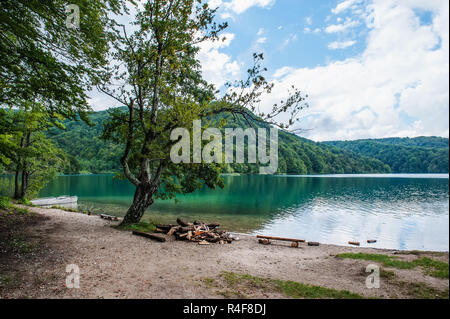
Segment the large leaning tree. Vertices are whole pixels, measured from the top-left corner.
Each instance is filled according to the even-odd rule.
[[[88,121],[86,114],[90,109],[86,92],[91,88],[93,81],[99,81],[100,71],[108,62],[106,58],[110,48],[109,44],[115,38],[114,23],[110,16],[125,11],[125,0],[5,0],[1,0],[0,11],[0,108],[19,110],[26,112],[31,110],[24,106],[32,103],[39,106],[39,111],[55,125],[62,127],[63,119],[78,119],[79,115],[83,120]],[[13,134],[24,131],[24,127],[16,127],[22,122],[12,122],[6,119],[7,112],[0,111],[0,159],[5,165],[12,161],[9,157],[15,146],[11,139]],[[79,23],[77,26],[75,16],[79,12]]]
[[[136,31],[131,33],[123,26],[120,38],[116,43],[113,58],[115,62],[110,74],[110,81],[97,86],[101,91],[120,102],[124,107],[111,111],[109,120],[105,125],[103,137],[122,144],[124,151],[120,161],[123,167],[123,174],[136,188],[133,201],[124,218],[122,223],[127,224],[139,222],[145,211],[157,198],[172,198],[178,193],[190,193],[206,184],[209,188],[223,187],[223,182],[220,176],[221,164],[211,163],[186,163],[176,164],[170,161],[170,149],[177,142],[170,139],[172,129],[179,127],[191,129],[193,125],[193,120],[207,120],[214,116],[226,113],[239,115],[250,121],[262,121],[283,126],[275,121],[276,116],[282,113],[288,113],[291,118],[288,123],[293,122],[298,113],[304,106],[304,98],[295,87],[288,97],[266,114],[257,112],[257,105],[263,93],[270,92],[273,85],[267,82],[261,73],[265,70],[261,65],[262,55],[254,55],[254,64],[248,71],[248,78],[228,85],[226,94],[220,99],[216,98],[214,88],[202,78],[201,66],[196,57],[201,42],[219,40],[219,32],[225,28],[227,24],[216,24],[213,19],[217,9],[210,9],[206,1],[196,0],[149,0],[139,9],[134,23]]]

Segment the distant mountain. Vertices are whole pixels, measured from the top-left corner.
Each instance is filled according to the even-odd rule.
[[[297,174],[322,174],[345,173],[383,173],[390,172],[389,166],[376,159],[367,157],[331,146],[315,142],[284,132],[279,132],[279,158],[278,173]],[[86,172],[97,173],[116,172],[122,169],[119,162],[123,147],[104,141],[99,138],[103,129],[103,123],[108,117],[107,111],[102,111],[91,114],[90,118],[94,126],[90,126],[81,121],[65,122],[66,130],[52,129],[49,133],[50,138],[69,155],[70,165],[66,168],[65,173],[75,173]],[[246,173],[258,173],[258,166],[254,164],[243,164],[233,163],[228,166],[227,172]],[[227,120],[227,127],[240,127],[245,128],[249,125],[242,119],[235,119],[230,116]]]
[[[329,141],[321,143],[328,146],[333,146],[343,150],[370,157],[375,158],[390,166],[393,173],[449,173],[449,139],[441,137],[424,137],[406,138],[365,139],[350,141]]]
[[[104,141],[99,138],[103,130],[103,123],[107,118],[108,115],[106,111],[96,112],[89,116],[93,126],[88,125],[82,121],[68,121],[64,123],[66,130],[56,129],[50,129],[49,136],[53,142],[67,153],[71,164],[65,169],[64,173],[72,174],[79,173],[110,173],[119,171],[121,167],[119,160],[122,152],[122,147],[110,142]]]

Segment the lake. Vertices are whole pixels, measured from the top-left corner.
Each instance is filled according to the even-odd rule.
[[[347,245],[348,241],[360,241],[363,246],[398,249],[412,249],[449,251],[449,181],[448,174],[380,174],[378,175],[332,175],[302,176],[224,175],[226,188],[216,190],[202,189],[193,194],[178,197],[179,202],[169,201],[158,201],[148,209],[143,219],[163,223],[174,223],[178,216],[189,220],[218,221],[224,229],[247,233],[299,238],[311,241]],[[113,175],[78,175],[74,176],[60,176],[49,184],[41,192],[39,196],[78,195],[80,208],[119,216],[123,216],[132,200],[134,188],[129,182],[113,179]],[[377,239],[377,244],[366,244],[366,239]]]

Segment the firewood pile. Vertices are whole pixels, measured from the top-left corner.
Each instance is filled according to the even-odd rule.
[[[185,240],[189,241],[196,242],[201,245],[208,245],[212,243],[223,244],[230,243],[237,238],[232,236],[224,230],[218,230],[219,224],[213,223],[204,223],[197,221],[192,222],[192,223],[184,221],[177,217],[177,224],[161,225],[157,225],[156,232],[162,233],[166,234],[170,236],[174,235],[176,240]]]

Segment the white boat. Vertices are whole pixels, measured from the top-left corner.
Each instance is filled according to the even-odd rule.
[[[31,201],[32,204],[38,206],[59,206],[72,205],[77,203],[78,197],[76,196],[69,196],[63,195],[65,196],[54,197],[40,198],[32,200]]]

